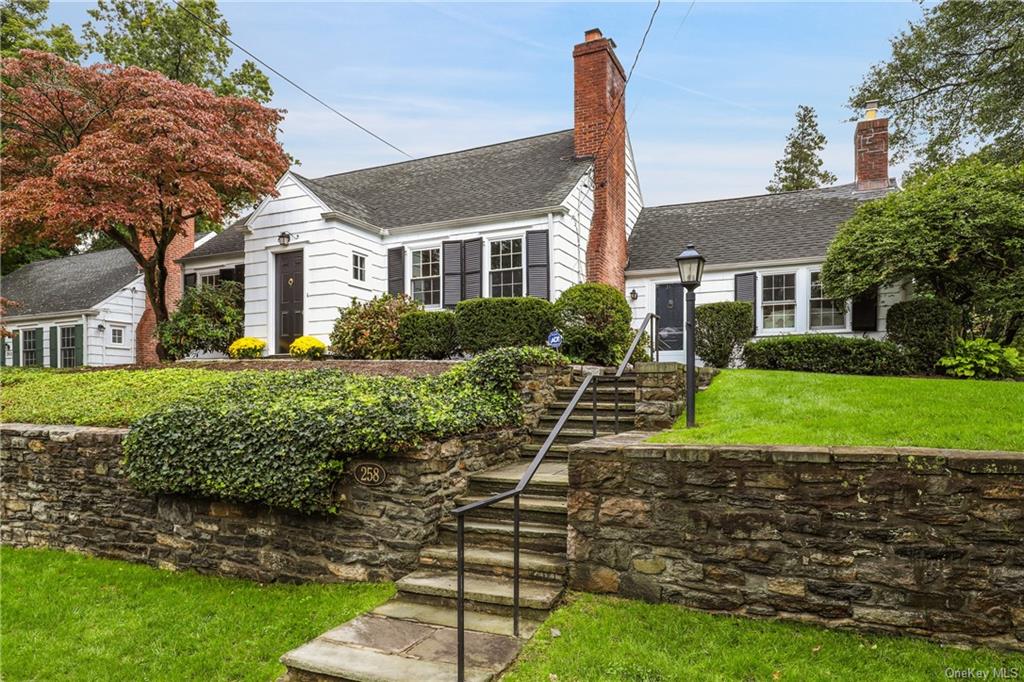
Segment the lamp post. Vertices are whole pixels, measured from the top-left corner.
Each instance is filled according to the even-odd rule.
[[[686,428],[693,428],[695,424],[695,395],[696,391],[695,350],[695,289],[700,285],[705,263],[705,258],[699,254],[691,242],[676,258],[677,265],[681,283],[686,289],[685,329],[686,333],[685,343],[686,347]]]

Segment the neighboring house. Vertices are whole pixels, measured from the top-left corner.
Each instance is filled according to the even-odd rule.
[[[886,312],[892,304],[910,295],[901,285],[870,292],[852,301],[836,301],[823,297],[818,279],[827,248],[842,223],[850,218],[860,204],[895,190],[895,182],[889,178],[887,120],[877,118],[875,109],[870,109],[855,130],[856,182],[827,188],[644,208],[629,239],[629,260],[624,286],[638,324],[649,311],[660,316],[659,345],[663,359],[684,360],[684,293],[674,258],[690,242],[707,260],[702,283],[696,291],[696,304],[744,299],[754,304],[757,336],[815,332],[879,337],[884,336]]]
[[[39,366],[59,368],[129,364],[137,361],[138,326],[147,306],[143,278],[135,259],[124,249],[118,248],[29,263],[3,278],[1,294],[13,304],[4,312],[3,324],[14,335],[4,339],[0,362],[8,366]],[[196,243],[201,243],[213,235],[204,235]]]

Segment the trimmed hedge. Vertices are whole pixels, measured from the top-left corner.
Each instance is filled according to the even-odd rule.
[[[513,298],[480,298],[461,301],[455,307],[459,343],[462,349],[474,353],[505,346],[531,346],[544,344],[548,335],[555,327],[553,306],[548,300],[534,297],[517,297]]]
[[[554,306],[557,327],[562,333],[564,340],[563,350],[573,361],[605,365],[611,365],[620,361],[633,335],[631,328],[632,311],[622,292],[607,284],[591,282],[575,285],[563,292]]]
[[[752,303],[745,301],[725,301],[695,306],[696,338],[695,352],[705,363],[718,368],[728,368],[738,347],[750,339],[754,333],[754,313]]]
[[[400,353],[403,358],[440,360],[452,357],[459,349],[456,316],[452,311],[416,311],[405,314],[399,321],[398,333],[400,344]]]
[[[744,345],[743,358],[747,368],[866,375],[903,375],[913,372],[913,363],[906,351],[895,343],[860,337],[845,337],[828,334],[809,334],[805,335],[790,335],[751,341]]]
[[[357,457],[382,457],[414,448],[426,439],[440,439],[487,428],[515,424],[520,417],[520,398],[514,387],[525,365],[555,365],[564,361],[554,352],[543,348],[505,348],[488,351],[438,376],[417,379],[353,375],[329,368],[297,372],[238,372],[226,385],[194,396],[144,417],[134,424],[125,442],[126,473],[135,486],[148,494],[180,494],[224,499],[310,513],[334,511],[334,490],[347,460]]]
[[[935,372],[937,361],[953,349],[961,327],[961,313],[953,304],[943,300],[922,298],[899,302],[890,307],[886,316],[887,339],[903,346],[907,349],[918,371],[929,373]]]

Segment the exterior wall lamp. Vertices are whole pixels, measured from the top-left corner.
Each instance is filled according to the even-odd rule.
[[[294,235],[291,232],[284,231],[279,234],[277,238],[278,242],[281,247],[286,247],[289,245],[291,240]]]
[[[635,302],[638,298],[638,293],[636,289],[632,289],[630,292],[629,296],[630,300]]]
[[[676,258],[680,280],[686,291],[685,329],[686,333],[685,345],[686,349],[686,414],[687,428],[695,428],[695,395],[696,391],[695,350],[695,289],[700,286],[706,259],[697,252],[692,242]]]

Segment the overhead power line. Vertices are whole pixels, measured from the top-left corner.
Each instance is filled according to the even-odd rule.
[[[232,45],[250,57],[264,67],[309,97],[346,121],[389,147],[410,159],[415,159],[412,155],[397,146],[332,106],[266,62],[231,38],[218,27],[206,21],[176,0],[171,0],[177,7],[188,14],[197,21],[203,24],[220,35]]]

